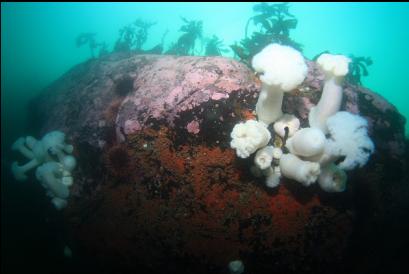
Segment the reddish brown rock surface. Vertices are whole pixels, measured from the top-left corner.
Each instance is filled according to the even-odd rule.
[[[33,118],[43,121],[39,134],[56,129],[63,130],[74,145],[78,164],[75,174],[75,182],[64,217],[74,251],[94,261],[99,272],[132,273],[143,271],[165,273],[226,273],[229,261],[240,259],[244,262],[247,273],[341,273],[352,270],[369,270],[377,266],[371,260],[383,255],[382,249],[370,253],[367,248],[378,246],[375,229],[396,229],[390,218],[402,216],[409,187],[405,186],[405,161],[404,118],[380,96],[366,89],[345,83],[344,109],[364,116],[369,122],[369,132],[375,143],[376,151],[364,168],[349,172],[347,192],[335,194],[324,193],[316,185],[306,188],[286,178],[276,190],[267,189],[261,180],[252,176],[249,171],[252,159],[238,159],[229,145],[231,130],[237,122],[252,118],[260,86],[252,71],[235,60],[218,57],[182,57],[147,55],[122,56],[112,55],[101,59],[89,61],[74,68],[48,88],[32,105]],[[284,98],[283,112],[296,114],[305,126],[309,109],[318,101],[322,85],[322,76],[313,62],[309,62],[309,75],[302,86]],[[400,243],[394,236],[390,236],[398,248]]]

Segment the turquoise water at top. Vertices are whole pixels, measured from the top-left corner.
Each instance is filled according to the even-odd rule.
[[[75,40],[80,33],[95,32],[97,41],[106,42],[111,51],[118,36],[119,29],[139,18],[156,23],[150,30],[144,49],[149,49],[159,43],[165,30],[169,31],[165,41],[165,49],[180,36],[179,28],[183,23],[180,16],[193,20],[203,20],[203,37],[210,37],[214,34],[223,40],[226,47],[243,38],[245,26],[248,18],[254,15],[252,8],[255,3],[19,3],[1,3],[1,65],[2,151],[8,148],[11,142],[20,136],[25,136],[24,128],[28,101],[73,66],[90,58],[90,51],[88,47],[76,47]],[[362,79],[363,85],[386,97],[408,120],[409,114],[409,100],[406,94],[409,90],[408,75],[409,54],[407,48],[409,37],[407,21],[409,17],[409,3],[290,3],[290,11],[298,20],[297,28],[291,31],[291,37],[305,46],[303,53],[307,58],[312,58],[317,54],[325,50],[346,55],[370,56],[375,63],[369,67],[369,76]],[[234,56],[231,51],[224,56]],[[405,135],[409,136],[409,130],[407,126]]]

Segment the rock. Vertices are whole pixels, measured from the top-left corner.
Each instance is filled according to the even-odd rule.
[[[376,152],[364,168],[350,172],[346,192],[334,194],[321,192],[316,185],[306,188],[285,178],[275,190],[266,189],[262,180],[251,175],[250,168],[253,159],[238,159],[230,146],[230,133],[235,123],[253,118],[260,84],[250,69],[235,60],[219,57],[183,57],[152,55],[134,55],[124,56],[112,54],[74,67],[46,90],[32,104],[32,117],[42,120],[40,133],[58,129],[64,131],[75,148],[74,153],[78,160],[78,167],[74,174],[75,180],[65,217],[67,229],[75,240],[81,243],[85,254],[98,263],[99,271],[134,272],[142,269],[154,273],[166,268],[168,273],[226,273],[226,264],[240,257],[249,273],[316,273],[331,268],[333,273],[340,273],[352,265],[354,260],[365,253],[367,246],[376,246],[376,237],[370,224],[377,223],[379,227],[385,226],[392,210],[407,205],[402,194],[408,187],[402,183],[406,165],[404,131],[405,120],[395,108],[378,95],[367,89],[346,83],[343,109],[362,115],[369,121],[370,135],[375,142]],[[283,112],[295,114],[305,127],[309,109],[318,102],[322,87],[322,75],[313,61],[308,61],[309,75],[301,87],[284,97]]]

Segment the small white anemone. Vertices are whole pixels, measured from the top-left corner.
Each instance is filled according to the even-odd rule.
[[[295,133],[293,137],[289,138],[286,143],[286,146],[289,150],[292,153],[299,156],[308,157],[321,154],[324,150],[326,140],[325,136],[321,130],[316,128],[303,128]]]
[[[270,167],[273,159],[273,155],[274,147],[272,146],[267,146],[263,148],[259,150],[258,150],[255,156],[254,161],[257,167],[261,169],[262,170],[266,169]]]
[[[338,168],[335,164],[331,164],[327,166],[322,168],[320,174],[318,178],[318,183],[323,190],[327,192],[341,192],[345,190],[346,186],[347,176],[344,170]]]
[[[294,115],[290,114],[285,114],[279,118],[274,124],[274,130],[280,137],[284,138],[285,136],[285,129],[287,126],[288,130],[288,137],[289,137],[293,136],[300,126],[300,122],[298,118]]]
[[[62,183],[62,176],[61,165],[56,162],[48,162],[43,164],[36,169],[36,178],[40,181],[44,188],[52,193],[53,197],[58,197],[62,199],[68,198],[69,194],[69,190],[67,186]]]
[[[297,181],[301,183],[305,186],[308,186],[314,183],[317,179],[320,173],[320,165],[317,163],[306,161],[299,159],[296,155],[290,154],[284,154],[281,156],[280,163],[281,174],[286,177]]]
[[[242,274],[244,271],[244,265],[242,261],[240,260],[234,260],[236,261],[231,261],[228,266],[230,274]]]
[[[281,149],[271,146],[267,146],[257,151],[255,158],[255,164],[252,168],[252,173],[257,177],[261,177],[263,174],[266,178],[265,183],[267,187],[273,188],[279,185],[281,176],[280,168],[278,164],[283,153]]]
[[[271,134],[264,123],[253,120],[249,120],[244,123],[240,123],[235,125],[231,133],[232,140],[230,144],[232,149],[236,149],[237,155],[241,158],[247,158],[258,149],[266,146],[271,138]]]
[[[274,167],[270,167],[264,170],[263,171],[263,175],[266,176],[266,180],[265,182],[266,186],[270,188],[274,188],[278,186],[280,182],[281,177],[281,173],[279,165]]]
[[[22,137],[20,137],[14,142],[11,148],[13,149],[11,150],[17,150],[27,158],[29,159],[33,159],[34,157],[34,155],[32,151],[32,148],[29,147],[26,142],[26,138]]]

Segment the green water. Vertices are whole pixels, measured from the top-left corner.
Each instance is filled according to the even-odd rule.
[[[107,43],[111,52],[118,37],[118,30],[139,18],[156,23],[149,31],[149,37],[143,48],[150,49],[159,43],[164,33],[168,30],[165,42],[165,50],[180,37],[181,16],[194,20],[203,20],[203,37],[216,35],[223,40],[226,47],[244,38],[244,31],[247,20],[254,15],[252,3],[55,3],[1,3],[1,153],[2,159],[1,200],[1,239],[2,261],[1,272],[7,274],[6,267],[13,270],[8,273],[80,273],[95,273],[94,265],[83,267],[80,259],[71,262],[63,257],[62,251],[67,243],[64,228],[66,221],[60,212],[50,211],[50,202],[42,187],[35,183],[33,171],[29,182],[18,183],[14,180],[10,171],[11,143],[19,137],[28,135],[26,122],[29,114],[28,102],[72,67],[89,59],[91,51],[86,46],[78,48],[75,42],[78,35],[85,32],[95,32],[97,41]],[[409,116],[408,82],[409,44],[408,20],[409,16],[409,3],[290,3],[290,11],[298,20],[297,28],[291,31],[291,38],[303,45],[303,54],[310,59],[327,49],[332,53],[360,56],[370,56],[375,63],[368,67],[370,76],[361,78],[363,85],[380,94],[393,104],[408,120]],[[382,199],[376,196],[384,189],[383,185],[355,187],[354,202],[360,200],[355,206],[359,214],[353,217],[364,221],[354,223],[359,233],[350,240],[363,243],[360,232],[372,230],[378,239],[361,256],[356,256],[360,273],[370,273],[383,272],[375,267],[384,266],[391,274],[405,262],[408,204],[402,202],[408,192],[395,181],[406,179],[398,177],[402,175],[386,163],[375,167],[386,176],[380,179],[390,183],[392,191],[385,192]],[[372,202],[379,200],[392,201],[389,207],[372,209]],[[380,220],[391,225],[383,227],[367,220]],[[230,51],[225,56],[232,57],[234,52]],[[366,264],[373,265],[365,272]],[[388,254],[385,259],[378,254]],[[409,138],[409,126],[405,132]],[[371,199],[370,206],[364,204]],[[366,242],[375,236],[368,236]],[[382,219],[383,215],[389,215],[386,219]],[[369,194],[363,193],[367,188]]]
[[[164,31],[169,30],[165,43],[165,49],[172,42],[176,41],[180,34],[178,30],[182,24],[180,15],[190,19],[203,20],[203,33],[205,37],[215,34],[223,40],[227,46],[243,38],[246,21],[253,13],[252,9],[253,3],[66,3],[1,3],[1,79],[2,151],[8,148],[10,143],[19,136],[26,135],[24,126],[28,101],[74,65],[87,60],[90,56],[89,47],[76,48],[75,38],[82,32],[96,32],[96,40],[107,42],[111,50],[118,36],[118,29],[138,18],[158,23],[150,29],[149,38],[143,48],[148,49],[159,43]],[[405,117],[409,118],[409,102],[407,94],[409,87],[407,74],[409,34],[407,23],[409,16],[409,3],[291,3],[290,10],[298,19],[298,27],[291,32],[291,37],[304,45],[304,55],[310,58],[325,50],[338,53],[372,57],[374,64],[369,67],[369,76],[363,78],[363,85],[381,94],[397,107]],[[226,56],[233,56],[230,51]],[[405,133],[409,135],[408,126]]]

